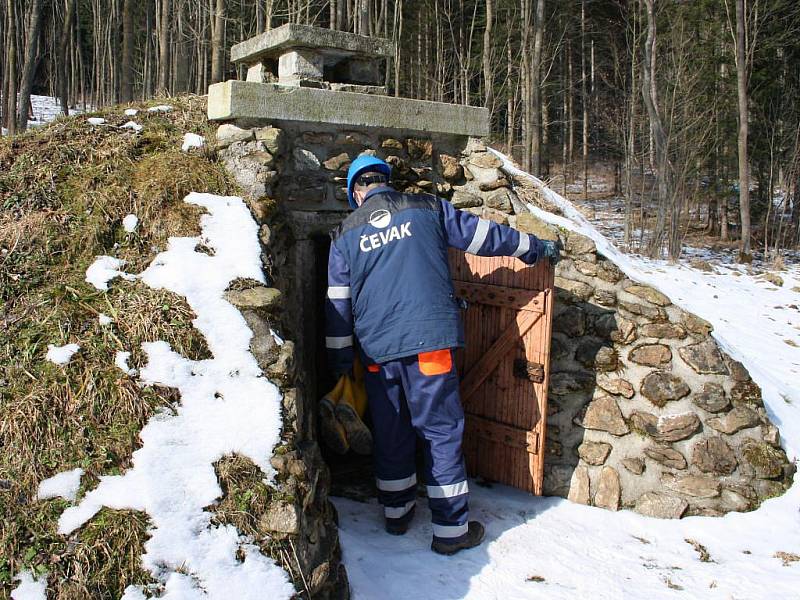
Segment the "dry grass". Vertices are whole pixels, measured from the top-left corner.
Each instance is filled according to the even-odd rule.
[[[143,366],[142,342],[164,340],[183,355],[197,359],[209,356],[204,340],[192,326],[193,313],[183,300],[170,293],[152,290],[140,283],[113,281],[109,293],[99,292],[84,281],[85,271],[96,255],[107,254],[126,259],[131,272],[140,272],[172,235],[197,234],[199,209],[181,202],[190,190],[230,195],[236,191],[221,167],[202,153],[183,154],[179,149],[185,131],[211,136],[202,97],[169,98],[173,113],[139,113],[136,118],[146,129],[139,135],[113,127],[89,127],[83,117],[61,119],[47,127],[0,143],[0,598],[9,598],[12,577],[23,568],[49,573],[49,597],[62,599],[119,598],[126,585],[150,581],[139,565],[149,523],[143,514],[104,510],[68,539],[56,533],[57,521],[67,502],[60,500],[35,501],[39,481],[65,470],[81,466],[86,472],[79,495],[96,485],[99,476],[124,472],[139,444],[138,433],[153,413],[178,401],[174,390],[140,387],[113,365],[115,350],[132,351],[131,367]],[[82,349],[65,368],[43,360],[48,344],[80,343]],[[121,220],[128,212],[140,216],[140,228],[132,235],[123,231]],[[99,112],[112,125],[124,124],[123,106]],[[116,320],[111,326],[101,327],[96,317],[103,312]]]

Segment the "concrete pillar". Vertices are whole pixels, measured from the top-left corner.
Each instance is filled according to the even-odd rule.
[[[304,79],[322,81],[324,61],[320,53],[304,49],[296,49],[284,53],[280,56],[278,66],[278,75],[280,83],[292,83]]]

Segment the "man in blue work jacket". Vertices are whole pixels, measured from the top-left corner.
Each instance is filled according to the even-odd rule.
[[[379,500],[383,506],[387,532],[397,535],[405,533],[414,514],[417,483],[415,456],[417,436],[423,441],[427,490],[433,525],[432,550],[444,555],[479,545],[485,532],[482,523],[468,520],[468,485],[462,449],[464,414],[460,403],[458,378],[453,359],[453,349],[464,345],[463,325],[449,270],[448,246],[481,256],[514,256],[531,265],[545,257],[556,263],[560,253],[557,245],[454,208],[450,203],[431,195],[399,193],[388,185],[392,168],[377,157],[362,155],[352,162],[348,172],[348,198],[353,211],[332,233],[328,270],[326,345],[334,374],[340,375],[351,370],[355,354],[354,334],[367,371],[365,381],[373,424],[374,464]]]

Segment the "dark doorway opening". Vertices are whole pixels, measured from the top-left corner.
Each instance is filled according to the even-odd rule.
[[[313,370],[316,375],[311,390],[317,407],[320,400],[333,389],[337,381],[331,372],[328,363],[325,339],[325,301],[327,290],[327,270],[331,239],[326,234],[311,237],[313,248],[313,274],[311,314],[315,315],[314,323]],[[323,456],[331,471],[331,494],[358,500],[365,500],[376,496],[371,456],[361,456],[350,450],[344,455],[338,454],[326,446],[324,440],[319,439]],[[363,419],[367,426],[372,426],[368,410]],[[320,418],[317,410],[316,418]],[[306,326],[312,324],[306,321]]]

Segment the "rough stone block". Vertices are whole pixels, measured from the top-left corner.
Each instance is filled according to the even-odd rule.
[[[255,129],[255,139],[263,143],[267,151],[274,155],[278,154],[283,137],[283,133],[281,129],[270,126]]]
[[[280,305],[281,297],[281,293],[277,288],[259,287],[255,287],[249,289],[226,292],[225,299],[238,308],[243,309],[263,309],[270,310]]]
[[[710,338],[705,341],[697,344],[683,347],[678,349],[679,354],[684,361],[698,373],[703,374],[727,374],[728,371],[722,356],[715,341]]]
[[[625,291],[658,306],[663,307],[669,306],[671,302],[668,297],[649,286],[637,285],[626,287]]]
[[[653,436],[656,441],[663,442],[674,442],[689,438],[701,429],[701,422],[698,416],[693,413],[679,413],[681,414],[663,415],[658,418],[656,425],[656,431]]]
[[[598,487],[594,499],[595,506],[615,511],[619,509],[621,490],[619,475],[616,469],[606,465],[601,471],[598,483]]]
[[[628,433],[629,429],[615,400],[609,396],[602,396],[593,400],[589,405],[583,418],[582,424],[585,428],[604,431],[616,436],[620,436]]]
[[[462,190],[456,190],[453,195],[451,202],[455,208],[462,209],[482,206],[482,199],[478,195]]]
[[[621,378],[611,378],[607,377],[598,377],[597,382],[598,387],[599,387],[610,394],[622,396],[627,399],[629,399],[633,397],[635,393],[633,386],[629,381]]]
[[[604,464],[612,449],[610,444],[602,442],[585,441],[578,447],[577,451],[580,458],[590,465],[596,466]]]
[[[667,402],[678,400],[688,395],[691,391],[688,385],[679,377],[670,373],[661,371],[653,371],[644,378],[641,385],[640,392],[655,405],[659,407],[665,406]]]
[[[440,154],[439,159],[440,169],[443,177],[449,181],[457,181],[463,178],[463,168],[460,164],[457,158],[446,154]]]
[[[640,326],[639,330],[640,336],[643,337],[663,339],[684,339],[686,336],[686,330],[680,325],[669,323],[651,323]]]
[[[665,472],[662,476],[662,483],[669,489],[679,494],[696,498],[712,498],[718,496],[720,492],[720,485],[719,481],[709,476],[688,474],[682,475],[673,475]]]
[[[673,519],[677,519],[681,518],[688,508],[688,502],[680,497],[658,492],[647,492],[641,495],[636,503],[634,510],[643,515],[658,518]]]
[[[738,463],[735,454],[730,446],[721,437],[714,437],[703,440],[700,440],[694,444],[692,452],[692,464],[696,466],[699,470],[705,473],[712,473],[720,475],[731,475],[735,470]]]
[[[747,428],[754,427],[760,423],[760,418],[756,412],[744,406],[737,406],[724,416],[710,419],[705,423],[713,429],[722,433],[730,435]]]
[[[243,129],[229,123],[224,123],[217,128],[216,137],[217,148],[220,149],[225,148],[236,142],[246,142],[254,139],[254,133],[252,129]]]
[[[580,504],[588,505],[590,500],[590,483],[588,467],[578,466],[575,469],[570,482],[568,498],[571,501]]]
[[[681,470],[687,468],[687,462],[684,456],[678,451],[668,447],[657,445],[651,445],[644,449],[645,455],[658,463],[670,468]]]
[[[730,406],[730,402],[725,395],[724,389],[720,384],[709,382],[704,384],[703,391],[695,396],[692,400],[695,405],[710,413],[718,413],[727,410]]]
[[[742,455],[744,459],[754,470],[757,477],[763,479],[773,479],[781,477],[784,473],[784,467],[788,462],[785,455],[782,450],[773,447],[765,443],[752,439],[748,439],[744,444],[742,450]]]
[[[556,229],[530,213],[522,213],[517,215],[516,228],[523,232],[535,235],[538,239],[554,241],[558,240],[558,235]]]
[[[555,284],[556,290],[559,295],[559,299],[570,302],[586,302],[592,295],[595,289],[590,285],[581,281],[568,279],[560,276],[555,276]]]
[[[346,171],[351,163],[351,158],[346,152],[342,152],[324,161],[323,165],[327,170],[336,171]]]
[[[636,475],[640,475],[644,472],[645,468],[645,461],[638,457],[627,457],[621,461],[626,470]]]
[[[669,364],[672,359],[672,354],[669,347],[661,344],[642,344],[632,349],[628,355],[629,360],[635,363],[647,366],[658,367],[662,367]]]

